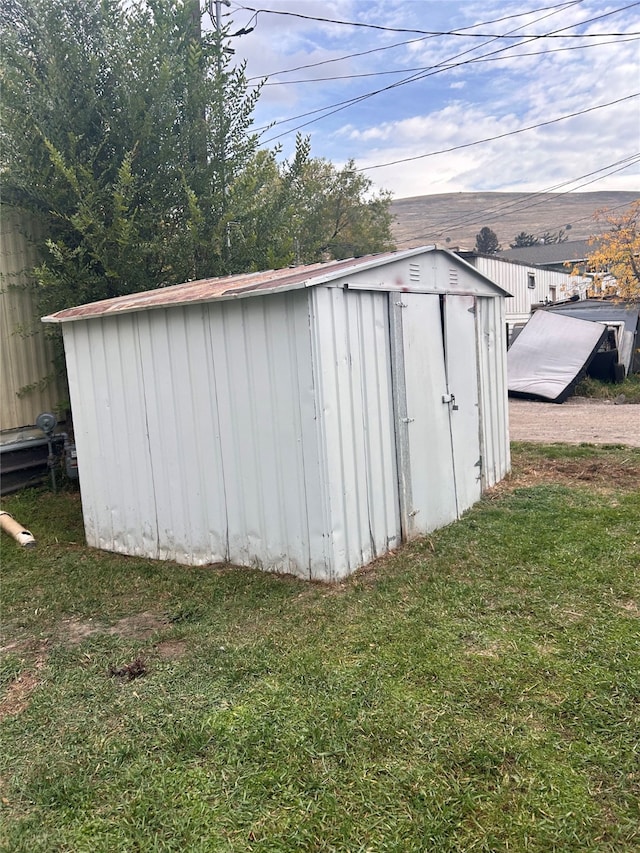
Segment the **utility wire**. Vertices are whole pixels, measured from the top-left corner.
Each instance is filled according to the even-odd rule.
[[[590,44],[556,48],[540,51],[511,54],[504,56],[470,58],[467,64],[489,62],[494,62],[533,56],[537,57],[560,52],[583,50],[609,45],[618,45],[639,40],[640,36],[626,39]],[[331,76],[327,77],[265,82],[263,86],[278,86],[344,80],[350,80],[368,77],[376,77],[413,72],[427,71],[434,66],[422,66],[420,67],[398,69],[390,71],[370,72],[355,74]],[[443,70],[457,67],[461,64],[443,66]]]
[[[551,186],[544,189],[513,200],[504,202],[484,211],[480,214],[474,213],[461,217],[447,224],[443,230],[475,224],[492,215],[517,212],[546,203],[546,197],[537,202],[532,203],[534,199],[553,193],[561,196],[570,192],[574,192],[581,187],[597,181],[614,173],[625,169],[640,162],[640,151],[580,176]],[[562,193],[556,193],[557,189],[570,186],[587,178],[591,178],[596,175],[600,176],[591,181],[587,181]],[[607,175],[601,175],[603,171],[608,171]]]
[[[513,213],[520,213],[549,202],[546,195],[552,193],[556,196],[567,195],[626,169],[640,162],[640,151],[638,153],[584,175],[515,200],[484,211],[480,214],[473,214],[445,224],[436,226],[438,230],[434,229],[414,235],[399,241],[397,245],[402,245],[420,240],[443,236],[446,232],[457,228],[466,227],[486,222],[489,217],[496,215],[502,215],[506,212]],[[594,175],[599,175],[581,183],[561,193],[554,192],[557,188],[570,185]],[[590,218],[590,216],[572,221],[572,225]],[[626,207],[629,203],[625,203],[619,207]],[[532,203],[528,203],[534,199],[540,199]],[[605,175],[598,174],[606,171]],[[619,164],[624,164],[614,169]]]
[[[259,76],[247,78],[249,82],[256,80],[260,80],[321,66],[391,49],[425,41],[434,37],[429,35],[366,50],[299,66]],[[512,15],[490,21],[461,28],[460,31],[499,22],[513,18],[555,9],[561,10],[585,1],[583,0],[572,1]]]
[[[474,57],[452,65],[444,65],[475,50],[475,46],[448,58],[424,73],[414,74],[381,88],[333,105],[315,109],[302,114],[275,122],[265,127],[256,128],[257,133],[310,115],[324,114],[273,136],[263,141],[265,145],[284,136],[297,131],[309,125],[343,110],[348,107],[382,93],[445,71],[465,65],[477,60],[482,57]],[[514,45],[506,47],[501,47],[483,56],[488,57],[510,50]],[[537,39],[526,36],[524,41],[515,46],[525,45]],[[479,47],[483,47],[496,39],[492,38]],[[564,27],[552,32],[558,33],[570,27]],[[577,5],[581,0],[576,0],[572,5]],[[549,14],[542,17],[549,17]]]
[[[586,114],[637,98],[640,91],[609,102],[557,117],[553,119],[520,128],[500,134],[478,140],[423,154],[399,159],[387,162],[359,168],[355,171],[366,171],[418,160],[438,155],[468,148],[481,144],[505,138],[523,133],[527,131],[551,125],[567,119]]]
[[[640,151],[627,157],[580,176],[548,187],[533,193],[528,193],[510,201],[506,201],[484,210],[481,214],[473,213],[458,218],[447,223],[439,233],[444,233],[445,230],[461,227],[478,223],[488,216],[519,212],[546,202],[546,195],[553,193],[559,196],[575,191],[578,187],[566,190],[562,193],[555,193],[558,189],[571,186],[577,182],[597,175],[596,181],[608,176],[600,174],[616,167],[622,167],[618,171],[629,167],[640,161]],[[537,202],[533,200],[541,197],[545,197]],[[579,186],[587,185],[587,182]]]
[[[277,76],[326,65],[376,53],[407,45],[414,44],[424,41],[431,37],[427,36],[408,40],[374,48],[312,63],[302,65],[263,75],[258,75],[247,78],[247,82],[266,79]]]
[[[640,32],[630,33],[564,34],[531,34],[518,36],[496,33],[470,33],[459,30],[436,31],[408,28],[399,28],[380,25],[326,18],[281,10],[261,9],[245,6],[237,7],[255,13],[256,17],[260,14],[269,14],[290,17],[324,23],[398,33],[414,33],[429,36],[455,36],[469,38],[488,38],[505,39],[522,37],[535,38],[592,38],[611,37],[629,35],[640,35]],[[638,6],[640,2],[635,2],[625,6],[572,25],[564,29],[570,29],[608,17]]]

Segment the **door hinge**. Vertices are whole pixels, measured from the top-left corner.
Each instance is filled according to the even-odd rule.
[[[402,301],[398,301],[394,303],[397,307],[404,308],[408,307],[407,303],[403,303]]]
[[[408,513],[409,517],[415,517],[420,511],[419,509],[415,509]]]
[[[405,417],[400,419],[402,423],[411,423],[415,421],[415,419],[413,418]]]

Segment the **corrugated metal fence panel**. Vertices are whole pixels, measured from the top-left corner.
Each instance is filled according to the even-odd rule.
[[[383,292],[355,291],[318,287],[313,290],[314,324],[314,355],[324,459],[324,499],[329,510],[334,577],[343,577],[400,543],[400,527],[392,391],[388,304],[387,294]]]
[[[482,486],[487,489],[500,481],[510,471],[510,458],[508,424],[508,409],[506,367],[506,344],[504,300],[498,299],[478,298],[477,303],[478,356],[482,469]]]
[[[70,380],[87,537],[90,544],[110,550],[202,565],[223,560],[307,576],[326,573],[322,522],[307,517],[307,510],[321,516],[317,444],[306,293],[302,292],[230,303],[153,311],[100,320],[81,321],[65,327],[65,342],[69,350]],[[86,332],[91,325],[91,346]]]
[[[59,383],[53,382],[42,388],[36,384],[52,373],[53,352],[36,311],[32,292],[24,287],[27,280],[26,272],[37,263],[36,239],[39,235],[34,225],[15,211],[3,207],[0,211],[0,327],[2,380],[0,384],[0,430],[9,430],[34,424],[38,414],[55,408],[65,394]],[[32,385],[37,386],[20,397],[16,394],[20,389]]]

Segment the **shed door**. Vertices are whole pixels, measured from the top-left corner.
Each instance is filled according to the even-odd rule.
[[[404,538],[411,538],[450,523],[481,496],[475,318],[473,297],[401,293],[391,294],[396,384],[395,393],[401,513]]]

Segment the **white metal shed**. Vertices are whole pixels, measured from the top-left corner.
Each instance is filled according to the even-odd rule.
[[[398,544],[454,521],[509,470],[504,291],[453,253],[433,246],[351,260],[194,282],[64,310],[43,320],[63,325],[87,542],[102,549],[198,565],[224,561],[326,581],[342,578]]]

